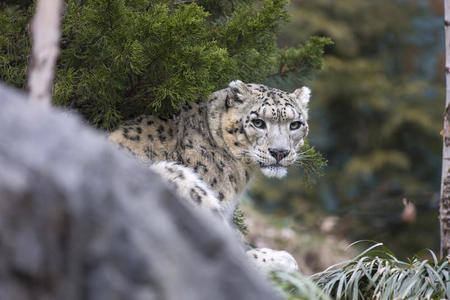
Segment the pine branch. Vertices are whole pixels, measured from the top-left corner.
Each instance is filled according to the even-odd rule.
[[[304,63],[302,60],[301,62],[291,67],[288,67],[287,64],[283,64],[279,72],[277,72],[267,75],[267,78],[273,77],[286,74],[289,73],[294,72],[300,68]]]
[[[172,7],[174,7],[185,4],[189,4],[194,3],[199,1],[197,0],[188,0],[184,1],[179,1],[172,3]]]

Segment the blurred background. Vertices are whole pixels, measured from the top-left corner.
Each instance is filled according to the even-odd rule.
[[[253,7],[237,5],[236,15],[228,12],[237,3],[252,5],[259,9],[267,2],[243,0],[197,1],[211,14],[210,21],[222,33],[212,37],[204,23],[197,21],[196,26],[185,16],[174,30],[170,24],[171,17],[150,10],[150,18],[159,19],[173,31],[160,29],[163,42],[140,38],[141,31],[132,32],[123,18],[130,22],[141,20],[132,13],[125,14],[119,9],[123,3],[140,8],[157,3],[173,4],[173,0],[131,1],[112,1],[119,5],[109,9],[117,25],[115,31],[98,40],[96,31],[111,27],[96,20],[103,20],[105,1],[69,1],[61,46],[62,50],[55,86],[55,103],[81,112],[93,126],[111,130],[121,118],[131,117],[122,108],[135,105],[136,113],[141,114],[143,104],[147,109],[152,105],[143,93],[158,88],[178,97],[172,104],[224,86],[232,79],[261,82],[278,62],[277,49],[273,42],[273,33],[280,23],[284,23],[277,37],[278,47],[285,48],[306,44],[311,36],[330,37],[335,44],[326,46],[322,71],[318,71],[321,46],[295,48],[293,62],[311,57],[303,71],[267,78],[265,84],[290,91],[306,83],[312,90],[309,143],[322,153],[329,163],[321,177],[308,181],[300,168],[292,168],[286,180],[269,180],[260,176],[256,178],[243,206],[249,229],[248,241],[255,246],[286,249],[295,255],[305,273],[316,272],[356,254],[358,246],[345,250],[353,241],[370,240],[382,242],[400,258],[410,257],[426,247],[436,251],[439,247],[439,226],[438,217],[441,168],[441,136],[444,102],[444,43],[443,2],[435,0],[292,0],[288,8],[290,22],[285,22],[284,1],[275,1],[277,6],[268,5],[264,13],[269,17],[256,20]],[[28,21],[33,11],[32,0],[3,0],[0,4],[0,79],[23,89],[29,55]],[[192,7],[194,20],[206,18],[202,10]],[[199,61],[188,47],[201,45],[198,56],[206,59]],[[192,72],[180,72],[178,60],[183,60]],[[242,62],[251,62],[250,67],[241,68]],[[89,13],[79,14],[85,4]],[[211,46],[212,39],[221,49]],[[179,85],[173,84],[173,78],[179,79]],[[230,56],[225,56],[223,49],[228,49]],[[162,72],[167,82],[160,82]],[[127,101],[135,97],[144,101]]]
[[[311,184],[305,182],[301,169],[292,169],[287,179],[281,180],[256,179],[244,207],[249,223],[249,241],[257,246],[284,247],[295,253],[305,273],[315,272],[346,257],[352,257],[357,249],[344,251],[349,243],[359,240],[381,241],[400,258],[411,257],[424,248],[439,250],[439,223],[438,218],[441,165],[441,139],[440,134],[444,102],[444,34],[442,1],[432,0],[403,1],[381,0],[363,1],[359,0],[292,0],[289,10],[291,21],[283,27],[278,37],[280,47],[294,46],[313,35],[331,37],[335,45],[327,46],[323,69],[308,84],[312,89],[309,143],[324,154],[328,162],[324,175]],[[296,84],[287,80],[283,89],[290,90]],[[260,221],[255,216],[264,217]]]

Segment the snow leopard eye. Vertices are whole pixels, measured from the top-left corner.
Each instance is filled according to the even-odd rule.
[[[266,126],[265,122],[261,119],[253,119],[252,121],[253,125],[257,128],[262,129],[266,128]]]
[[[295,121],[291,123],[290,126],[290,130],[296,130],[300,128],[303,124],[303,123],[299,121]]]

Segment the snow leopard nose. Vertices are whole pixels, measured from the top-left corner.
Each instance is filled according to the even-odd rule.
[[[285,149],[276,149],[270,148],[268,149],[270,153],[276,160],[278,162],[280,161],[288,155],[290,151]]]

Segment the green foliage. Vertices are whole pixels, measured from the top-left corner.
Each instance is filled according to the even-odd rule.
[[[237,6],[241,4],[251,4],[254,0],[223,0],[219,1],[215,0],[200,0],[196,2],[202,6],[205,10],[209,12],[211,16],[210,17],[211,20],[220,20],[220,18],[226,18],[230,15],[235,11]]]
[[[424,250],[406,262],[396,258],[392,252],[381,243],[375,243],[354,258],[334,265],[322,272],[307,277],[298,272],[292,273],[277,272],[272,274],[271,281],[275,288],[280,292],[284,299],[346,299],[350,300],[369,299],[389,300],[398,299],[406,300],[423,299],[430,299],[437,300],[450,298],[450,263],[448,258],[438,260],[432,250]],[[419,258],[425,254],[430,257],[430,260]]]
[[[312,75],[310,71],[321,69],[323,63],[322,59],[325,47],[333,45],[332,39],[325,37],[319,37],[315,36],[306,41],[303,46],[287,48],[280,51],[278,64],[280,67],[279,71],[269,76],[270,77],[276,76],[285,81],[289,81],[297,84],[301,83],[304,78]],[[270,85],[270,78],[267,80]]]
[[[211,40],[206,21],[207,13],[196,4],[184,5],[173,11],[165,4],[155,4],[148,11],[142,8],[136,0],[133,7],[122,1],[90,1],[85,5],[79,5],[77,1],[69,1],[64,28],[64,48],[62,52],[55,89],[55,100],[57,104],[70,106],[78,109],[94,124],[109,129],[117,124],[121,118],[128,118],[143,112],[158,111],[164,112],[172,109],[177,109],[187,101],[192,101],[212,91],[218,75],[229,76],[227,50],[219,47],[215,41]],[[66,77],[73,79],[68,93]]]
[[[361,299],[441,299],[450,297],[450,267],[448,257],[438,261],[435,254],[429,249],[427,253],[431,255],[432,260],[419,260],[418,254],[408,262],[398,260],[389,249],[379,243],[370,247],[352,260],[346,261],[333,266],[322,272],[316,274],[311,277],[325,293],[337,299],[350,299],[354,300]]]
[[[306,139],[303,147],[301,147],[298,153],[298,164],[301,169],[306,177],[305,179],[311,182],[315,180],[316,178],[324,175],[323,169],[327,166],[327,161],[320,152],[316,151],[314,147],[310,146]]]
[[[68,0],[63,22],[62,50],[58,65],[54,93],[54,103],[76,109],[93,125],[109,130],[113,129],[122,121],[144,113],[170,114],[186,103],[206,98],[212,91],[226,87],[231,80],[240,79],[247,82],[263,82],[266,77],[280,69],[280,63],[302,64],[302,72],[308,73],[320,67],[322,50],[326,42],[316,38],[292,51],[279,49],[276,44],[276,33],[281,23],[287,21],[286,0],[240,1],[235,0],[217,1],[204,0],[200,1],[94,0],[84,1]],[[24,59],[29,51],[29,46],[16,45],[16,40],[27,41],[28,33],[25,25],[30,16],[23,9],[9,8],[0,12],[0,22],[9,33],[2,37],[0,76],[6,81],[23,88],[26,63]]]
[[[245,216],[243,211],[238,206],[234,211],[233,213],[232,220],[233,223],[236,227],[244,236],[247,235],[248,231],[248,229],[247,225],[245,221]]]
[[[293,273],[279,272],[275,272],[271,274],[271,280],[272,284],[282,297],[287,300],[307,300],[311,299],[320,300],[331,300],[331,298],[320,289],[310,278],[305,276],[298,272]]]
[[[3,8],[4,4],[0,4],[0,80],[14,84],[21,87],[25,86],[25,78],[28,62],[28,58],[30,54],[30,42],[27,36],[28,33],[27,26],[31,13],[31,9],[25,10],[16,5],[11,5]]]

